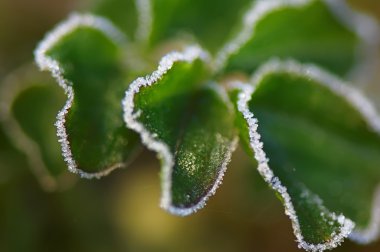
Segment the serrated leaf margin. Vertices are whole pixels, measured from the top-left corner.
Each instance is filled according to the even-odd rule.
[[[281,61],[276,59],[272,59],[258,69],[250,81],[253,85],[239,82],[231,83],[230,88],[240,90],[237,103],[238,110],[243,116],[246,121],[249,129],[250,146],[254,152],[254,156],[258,163],[258,170],[266,182],[284,198],[285,212],[290,218],[295,236],[300,248],[310,251],[323,251],[337,247],[347,237],[354,241],[365,244],[374,241],[380,234],[380,186],[375,192],[373,202],[370,224],[363,230],[354,230],[354,222],[342,215],[337,215],[334,213],[329,213],[330,217],[338,221],[341,226],[341,232],[333,236],[331,240],[325,243],[317,244],[310,244],[305,241],[303,237],[297,215],[290,196],[287,192],[287,188],[283,186],[279,178],[275,176],[268,163],[269,161],[263,149],[263,142],[260,140],[261,136],[257,130],[259,126],[258,121],[250,111],[248,105],[252,95],[255,91],[255,86],[266,76],[272,73],[279,73],[281,72],[293,74],[311,79],[327,88],[344,99],[355,109],[360,113],[366,121],[373,132],[380,135],[380,117],[372,103],[363,95],[358,91],[331,74],[314,65],[308,64],[301,64],[293,60]],[[321,211],[326,212],[327,209],[321,204]]]
[[[102,17],[89,14],[82,14],[74,13],[66,20],[57,25],[38,45],[34,52],[35,60],[41,71],[49,71],[60,87],[62,87],[67,97],[67,100],[64,106],[59,112],[57,116],[57,120],[55,124],[64,159],[68,166],[69,171],[79,175],[80,177],[88,179],[96,178],[100,178],[107,175],[118,168],[126,167],[124,163],[118,163],[99,172],[91,173],[86,172],[80,169],[73,157],[65,126],[64,126],[66,115],[73,104],[74,96],[74,90],[71,82],[65,79],[63,74],[64,70],[57,61],[47,55],[47,52],[57,44],[63,38],[81,27],[88,27],[100,31],[112,41],[116,44],[122,44],[126,42],[126,36],[108,20]]]
[[[162,58],[156,71],[151,74],[144,77],[137,78],[129,87],[122,102],[124,111],[124,119],[126,126],[140,134],[142,142],[146,145],[148,149],[155,151],[162,162],[162,193],[160,201],[160,207],[174,215],[185,216],[194,213],[204,207],[209,197],[214,194],[221,182],[232,154],[236,147],[237,143],[237,138],[232,141],[225,157],[217,178],[211,189],[208,192],[196,205],[188,208],[180,208],[176,207],[172,204],[171,189],[171,176],[174,164],[174,158],[168,147],[164,142],[156,140],[154,135],[145,128],[144,125],[137,121],[140,111],[134,112],[134,97],[139,91],[143,87],[155,85],[159,80],[163,78],[176,62],[186,62],[191,63],[198,59],[207,62],[209,61],[209,54],[197,46],[192,46],[186,48],[182,53],[178,52],[171,52]],[[224,91],[217,85],[212,85],[211,88],[216,89],[218,94],[220,94],[223,100],[228,101],[226,94],[225,95],[221,95]]]

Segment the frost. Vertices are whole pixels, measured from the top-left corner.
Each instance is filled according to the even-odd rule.
[[[254,1],[253,5],[249,11],[245,15],[243,19],[243,27],[239,34],[226,44],[220,51],[216,57],[215,62],[215,66],[217,70],[223,69],[229,57],[236,53],[254,36],[256,27],[259,21],[263,19],[267,15],[272,12],[279,9],[289,7],[291,6],[300,8],[307,4],[313,0],[293,0],[279,1]]]
[[[378,53],[377,49],[380,42],[380,27],[374,20],[367,16],[351,9],[345,0],[322,0],[345,26],[353,32],[357,34],[361,40],[361,43],[358,47],[357,51],[358,64],[352,70],[350,74],[352,78],[355,78],[363,84],[376,71],[378,64]],[[244,15],[242,28],[238,34],[221,49],[215,59],[214,66],[216,71],[222,70],[231,56],[238,53],[240,49],[248,43],[255,35],[257,24],[269,14],[277,10],[288,8],[302,8],[312,3],[317,0],[275,0],[271,1],[254,1],[252,8]]]
[[[314,80],[319,84],[324,86],[340,96],[350,104],[361,114],[368,123],[373,132],[380,134],[380,117],[374,105],[358,90],[350,87],[350,85],[344,82],[333,75],[312,64],[300,64],[293,60],[280,61],[280,60],[273,59],[262,65],[252,77],[251,83],[257,84],[267,75],[280,72],[289,73],[300,76],[304,76]]]
[[[153,16],[152,5],[151,0],[135,0],[136,8],[137,6],[138,22],[138,26],[136,32],[136,39],[139,41],[143,42],[147,42],[151,34],[152,28]]]
[[[194,175],[197,167],[196,162],[196,156],[192,153],[191,152],[184,154],[184,155],[183,159],[179,160],[179,165],[183,167],[187,170],[188,174],[193,175]]]
[[[296,212],[286,187],[284,187],[278,177],[274,175],[268,164],[269,160],[266,155],[263,149],[263,144],[260,140],[261,136],[257,131],[258,125],[258,121],[249,110],[248,104],[255,89],[253,85],[238,83],[233,83],[232,87],[241,90],[238,97],[238,109],[242,114],[246,121],[249,128],[250,145],[255,154],[255,159],[259,162],[258,170],[268,184],[275,190],[280,193],[284,201],[285,208],[285,212],[291,220],[294,232],[300,247],[310,251],[322,251],[328,249],[334,248],[340,244],[343,239],[347,237],[360,243],[368,243],[377,238],[380,232],[380,189],[377,190],[373,201],[373,207],[370,224],[365,230],[354,230],[354,223],[342,215],[338,215],[328,212],[324,206],[322,200],[305,189],[303,195],[305,198],[312,199],[314,203],[318,205],[321,211],[321,217],[326,219],[327,217],[337,221],[341,225],[339,234],[334,233],[331,240],[322,244],[309,244],[304,241]],[[380,134],[380,118],[371,102],[364,97],[360,92],[354,89],[334,76],[313,65],[300,64],[292,60],[285,61],[271,60],[260,68],[252,77],[251,82],[255,85],[261,82],[264,78],[272,73],[291,73],[295,75],[306,77],[313,80],[317,83],[324,86],[344,99],[365,118],[368,124],[375,133]]]
[[[367,243],[375,239],[380,234],[380,188],[375,194],[370,225],[366,229],[353,231],[354,223],[344,216],[329,212],[324,206],[322,200],[305,188],[302,195],[307,200],[318,207],[322,219],[334,225],[336,221],[340,226],[339,232],[331,234],[331,239],[325,243],[317,244],[309,244],[304,239],[298,218],[291,198],[287,189],[269,167],[269,161],[263,149],[263,143],[258,132],[258,121],[249,110],[248,103],[256,88],[252,86],[236,82],[233,86],[241,91],[238,98],[238,109],[242,114],[249,128],[250,145],[258,162],[258,170],[268,184],[281,195],[284,202],[286,215],[290,218],[296,238],[300,247],[310,251],[321,251],[337,247],[343,239],[349,236],[353,240],[363,243]],[[198,59],[209,62],[209,55],[199,47],[195,46],[186,49],[183,53],[173,52],[162,58],[156,71],[145,77],[137,78],[129,87],[122,102],[124,113],[123,117],[127,127],[139,133],[144,144],[150,149],[156,152],[162,163],[162,186],[161,207],[174,214],[183,216],[191,214],[204,207],[209,197],[214,194],[222,180],[233,151],[237,144],[237,139],[230,141],[217,133],[215,137],[221,145],[227,142],[229,146],[215,182],[209,191],[196,205],[186,208],[175,207],[172,202],[171,193],[171,177],[174,165],[174,157],[166,143],[157,140],[157,133],[149,132],[138,119],[142,112],[134,107],[134,98],[141,88],[158,84],[159,80],[168,73],[176,62],[186,62],[191,63]],[[108,174],[115,169],[126,166],[124,163],[118,163],[99,173],[88,173],[78,168],[77,164],[73,157],[65,126],[66,116],[73,104],[74,94],[72,83],[64,78],[63,70],[57,61],[46,54],[63,38],[80,27],[87,27],[99,30],[117,44],[126,40],[123,34],[108,21],[102,18],[86,14],[84,15],[75,14],[59,25],[41,42],[35,51],[35,58],[40,69],[50,71],[67,96],[67,100],[62,110],[58,113],[56,125],[63,156],[71,172],[76,173],[85,178],[99,178]],[[301,65],[292,60],[281,62],[276,60],[272,60],[259,69],[252,78],[252,83],[258,83],[267,75],[272,73],[285,72],[308,77],[325,86],[342,97],[361,113],[374,132],[380,134],[380,118],[371,103],[360,93],[330,74],[313,65]],[[364,71],[370,76],[377,62],[377,56],[375,48],[380,39],[378,25],[371,19],[350,9],[344,0],[323,0],[344,25],[360,36],[362,43],[358,49],[358,57],[360,64],[353,69],[352,75],[357,76]],[[256,25],[271,12],[285,8],[301,8],[317,0],[274,0],[272,1],[256,1],[243,19],[243,28],[237,36],[225,45],[213,62],[217,71],[222,70],[230,56],[237,53],[255,34]],[[9,104],[2,102],[0,111],[1,119],[10,124],[9,128],[14,128],[15,139],[21,139],[17,145],[26,150],[31,160],[43,169],[42,161],[37,159],[40,155],[38,146],[26,139],[19,131],[19,127],[9,119]],[[143,42],[148,40],[152,29],[152,4],[150,0],[136,0],[139,20],[135,38]],[[192,175],[196,170],[194,154],[189,153],[185,159],[186,163],[182,164]],[[228,97],[223,89],[219,85],[211,84],[209,85],[226,103],[232,109]],[[217,146],[212,153],[211,158],[215,158],[215,154],[220,152]],[[2,90],[1,95],[9,93]]]
[[[148,131],[137,119],[142,111],[137,110],[135,113],[134,100],[134,96],[139,92],[141,88],[158,84],[158,82],[172,67],[177,62],[186,62],[191,63],[198,59],[205,61],[209,61],[209,55],[198,47],[194,46],[195,47],[188,47],[183,53],[175,52],[170,53],[162,58],[156,71],[155,71],[150,75],[136,79],[129,87],[122,102],[124,111],[124,119],[128,128],[134,130],[140,134],[142,142],[150,149],[158,153],[158,156],[162,162],[162,186],[161,207],[171,213],[176,215],[185,216],[191,214],[204,207],[209,197],[213,195],[221,182],[228,163],[229,163],[232,153],[236,147],[237,143],[237,139],[233,140],[229,145],[229,150],[224,158],[224,161],[219,170],[218,176],[212,187],[204,197],[194,206],[186,208],[175,207],[172,203],[171,190],[171,177],[174,165],[174,158],[168,146],[163,142],[157,140],[153,133]],[[194,169],[193,164],[190,163],[185,165],[191,170]],[[220,90],[217,93],[223,92],[220,87],[211,86]]]
[[[74,95],[74,91],[72,87],[72,83],[64,78],[63,74],[63,70],[57,61],[47,55],[48,51],[52,49],[63,38],[77,29],[82,27],[86,27],[98,30],[105,34],[108,38],[116,43],[123,43],[126,39],[122,32],[115,27],[106,19],[88,14],[73,14],[68,19],[61,23],[41,41],[35,51],[35,60],[41,70],[48,70],[64,90],[67,96],[67,100],[64,106],[57,116],[57,120],[55,125],[57,129],[57,134],[62,150],[62,154],[70,172],[79,174],[83,178],[91,179],[92,178],[99,178],[107,175],[115,169],[126,166],[124,163],[118,163],[100,172],[94,173],[88,173],[78,168],[77,164],[73,157],[65,126],[66,119],[65,118],[73,103]]]
[[[227,93],[224,88],[221,88],[218,83],[213,82],[209,82],[206,86],[206,88],[208,88],[212,90],[219,95],[228,107],[229,110],[232,111],[234,110],[233,105],[230,100]]]
[[[331,240],[325,243],[319,244],[310,244],[305,241],[300,226],[299,221],[290,196],[287,191],[287,188],[283,186],[279,178],[274,175],[268,164],[269,160],[266,155],[263,149],[263,144],[260,140],[261,137],[257,131],[258,125],[258,121],[249,110],[248,103],[254,91],[253,87],[242,84],[235,84],[234,86],[242,91],[239,95],[238,100],[238,109],[243,115],[247,123],[249,128],[250,146],[254,152],[255,158],[258,163],[258,170],[268,184],[276,191],[280,194],[284,202],[285,212],[292,222],[293,230],[300,248],[310,251],[321,251],[337,247],[344,238],[347,237],[355,225],[350,220],[344,219],[339,234],[332,236]],[[327,213],[331,219],[335,219],[333,215],[324,211],[324,217]],[[323,206],[318,204],[319,208]]]

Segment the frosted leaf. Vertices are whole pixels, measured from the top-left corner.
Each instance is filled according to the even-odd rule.
[[[124,34],[128,36],[129,38],[133,38],[138,29],[139,17],[139,10],[137,4],[138,0],[98,0],[96,1],[90,1],[87,6],[88,11],[93,14],[108,20]]]
[[[166,39],[180,38],[180,39],[196,41],[209,50],[214,51],[226,40],[229,33],[239,19],[241,13],[252,0],[217,0],[217,9],[215,6],[216,3],[212,1],[196,0],[183,0],[179,1],[165,0],[148,0],[152,3],[150,7],[152,15],[149,38],[150,43],[154,45]]]
[[[180,215],[188,215],[202,208],[210,196],[214,194],[221,181],[232,153],[236,145],[235,132],[232,119],[233,111],[224,91],[216,84],[203,85],[208,72],[206,65],[208,61],[208,55],[198,47],[189,47],[183,53],[173,52],[165,56],[161,61],[156,71],[146,77],[138,78],[132,83],[126,92],[123,102],[124,112],[124,119],[127,126],[140,134],[143,143],[150,149],[156,152],[162,163],[161,179],[162,185],[161,207],[173,214]]]
[[[250,84],[234,83],[231,95],[236,102],[236,108],[242,119],[240,123],[242,140],[246,143],[249,151],[258,162],[258,170],[265,180],[281,197],[285,208],[285,212],[290,218],[299,247],[311,251],[321,251],[336,247],[347,237],[366,244],[379,236],[378,186],[380,175],[379,165],[380,137],[379,116],[370,102],[360,93],[334,76],[313,65],[303,65],[291,60],[285,61],[272,60],[260,68],[253,76]]]
[[[147,42],[151,33],[153,22],[152,18],[153,16],[152,6],[151,0],[135,0],[138,12],[138,26],[136,32],[136,39],[141,42]]]
[[[278,57],[282,59],[293,58],[306,63],[315,63],[340,75],[347,75],[357,83],[364,83],[374,74],[377,64],[378,54],[377,49],[379,44],[380,32],[378,24],[370,18],[351,9],[344,0],[274,0],[272,1],[255,1],[242,20],[242,28],[219,52],[215,60],[215,67],[217,71],[225,69],[230,70],[244,70],[250,73],[258,68],[262,62],[266,61],[272,57]],[[299,20],[304,20],[300,24]]]
[[[64,90],[67,97],[66,103],[57,116],[56,128],[64,159],[70,171],[78,174],[84,178],[99,178],[108,174],[115,169],[126,166],[125,162],[133,157],[138,148],[136,135],[124,128],[122,117],[122,110],[118,102],[122,97],[122,90],[126,87],[123,74],[119,60],[120,54],[118,47],[126,40],[123,33],[116,28],[106,19],[86,14],[74,14],[57,26],[53,31],[46,35],[45,39],[40,43],[35,51],[35,59],[41,70],[49,71],[58,83]]]
[[[108,19],[125,34],[132,38],[140,43],[146,43],[149,39],[151,33],[153,17],[152,4],[151,0],[98,0],[91,4],[91,13],[104,17]]]

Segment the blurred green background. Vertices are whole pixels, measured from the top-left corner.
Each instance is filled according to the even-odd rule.
[[[68,175],[71,182],[64,188],[56,192],[46,192],[39,184],[27,163],[25,155],[14,148],[0,127],[0,251],[95,251],[195,251],[199,252],[247,251],[299,251],[288,219],[283,212],[281,204],[255,171],[255,167],[240,150],[235,153],[221,187],[205,208],[196,214],[186,218],[171,216],[159,208],[160,185],[158,177],[159,165],[153,154],[146,151],[131,165],[127,169],[119,170],[100,180],[76,180],[74,175]],[[73,10],[84,9],[88,2],[76,0],[51,1],[47,0],[0,0],[0,85],[9,74],[32,60],[33,49],[46,32]],[[358,8],[372,13],[380,19],[380,2],[376,0],[352,0],[351,2]],[[347,241],[335,251],[380,251],[380,242],[367,246],[359,246]],[[375,100],[380,94],[378,84],[380,76],[365,88]]]

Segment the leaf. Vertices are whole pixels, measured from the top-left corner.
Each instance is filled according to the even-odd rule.
[[[43,155],[48,168],[54,174],[58,174],[62,172],[65,165],[61,156],[59,145],[56,138],[54,124],[57,110],[64,104],[63,93],[54,86],[46,85],[51,83],[48,82],[32,85],[19,93],[13,103],[12,113],[24,132],[38,143],[41,143],[41,154]]]
[[[353,73],[364,67],[358,63],[364,63],[368,61],[367,57],[373,57],[375,51],[369,45],[372,35],[365,31],[373,24],[352,10],[342,1],[316,0],[298,0],[276,1],[256,1],[244,17],[242,29],[220,50],[215,62],[217,70],[223,69],[227,71],[242,70],[250,74],[262,63],[273,57],[282,59],[293,58],[305,63],[315,63],[341,76]],[[372,49],[368,52],[362,53],[363,48]]]
[[[106,175],[113,170],[120,167],[124,167],[126,162],[132,158],[139,146],[137,135],[125,128],[122,118],[122,110],[120,103],[124,89],[127,87],[125,74],[122,70],[120,62],[121,54],[118,47],[123,35],[105,19],[89,15],[74,15],[56,27],[43,41],[35,51],[36,61],[41,69],[50,71],[58,83],[64,90],[68,98],[65,105],[58,114],[56,124],[58,137],[62,147],[63,155],[70,171],[77,173],[82,177],[88,178],[99,177]]]
[[[18,69],[5,78],[0,89],[0,117],[5,134],[8,136],[13,146],[20,150],[26,156],[27,164],[23,164],[22,167],[29,166],[32,172],[36,177],[43,189],[47,191],[52,191],[66,187],[71,181],[65,172],[65,165],[60,154],[60,148],[55,134],[54,123],[56,115],[56,111],[64,104],[64,96],[59,88],[53,85],[50,77],[38,71],[38,69],[31,65],[27,65]]]
[[[260,68],[252,79],[253,86],[240,84],[231,96],[235,102],[239,117],[237,121],[241,131],[241,139],[251,154],[258,161],[258,170],[268,184],[275,190],[285,207],[285,212],[291,220],[299,246],[309,251],[320,251],[336,247],[341,241],[351,233],[350,237],[360,242],[370,242],[378,236],[380,228],[378,207],[380,203],[377,189],[380,178],[380,118],[368,100],[355,90],[328,73],[312,65],[302,65],[293,61],[272,61]],[[355,224],[355,232],[351,232]]]
[[[173,52],[162,59],[156,71],[144,78],[139,78],[130,85],[123,102],[124,110],[124,118],[128,127],[139,133],[144,144],[150,149],[157,152],[162,164],[161,178],[162,188],[161,207],[174,214],[181,215],[188,215],[203,207],[210,196],[214,193],[221,181],[232,152],[236,144],[233,120],[233,109],[229,104],[226,94],[215,84],[204,85],[208,71],[205,52],[197,47],[190,47],[182,53]]]
[[[93,13],[100,16],[104,17],[110,20],[110,21],[127,35],[132,38],[134,37],[136,30],[137,25],[138,27],[138,10],[136,7],[136,3],[140,0],[98,0],[93,2],[91,7]]]
[[[226,40],[226,35],[235,25],[242,11],[248,4],[252,0],[238,0],[232,1],[224,0],[214,1],[192,0],[151,0],[152,8],[152,23],[150,41],[153,44],[163,40],[185,32],[189,34],[193,34],[200,42],[204,46],[210,50],[214,50],[221,45],[220,43]]]

